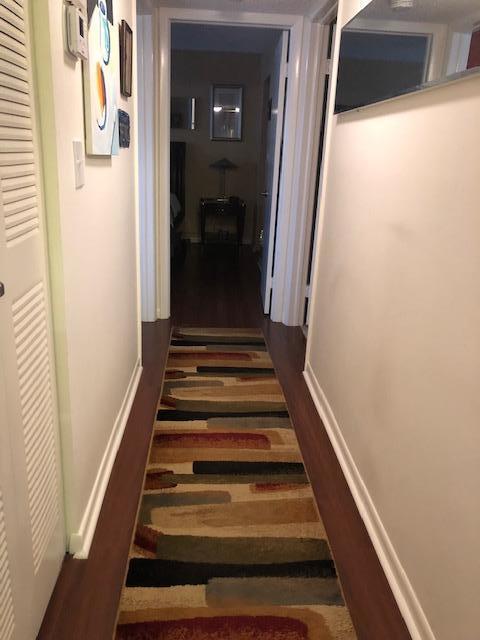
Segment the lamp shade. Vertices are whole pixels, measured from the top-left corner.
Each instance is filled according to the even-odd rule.
[[[236,169],[239,167],[226,158],[221,158],[223,159],[218,160],[210,165],[210,167],[215,169],[222,170],[231,170]]]

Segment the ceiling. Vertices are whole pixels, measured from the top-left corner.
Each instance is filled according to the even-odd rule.
[[[208,9],[220,11],[233,11],[256,12],[301,15],[309,15],[316,7],[320,7],[325,3],[321,0],[153,0],[153,3],[157,6],[194,9]]]
[[[397,20],[407,22],[420,22],[446,24],[463,20],[467,17],[480,16],[480,4],[479,0],[415,0],[414,6],[410,9],[396,11],[391,9],[389,0],[373,0],[358,16],[362,18],[371,19]]]
[[[172,25],[172,50],[206,51],[227,52],[262,54],[272,50],[277,41],[281,32],[275,29],[233,26],[207,25],[203,24],[177,23]]]

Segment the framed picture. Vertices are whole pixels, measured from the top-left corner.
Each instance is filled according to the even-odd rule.
[[[222,140],[241,141],[243,133],[243,87],[238,85],[213,85],[212,89],[211,106],[211,140]]]
[[[119,148],[128,148],[130,145],[130,118],[128,113],[120,109],[118,110],[119,130]]]
[[[171,97],[171,128],[175,129],[196,130],[196,98],[192,97]]]
[[[122,19],[120,27],[120,87],[122,95],[129,97],[132,95],[132,61],[133,39],[133,34],[132,30],[126,21]]]
[[[114,21],[112,0],[87,0],[88,36],[88,48],[89,58],[83,63],[86,152],[92,155],[111,156],[118,133],[117,111],[118,63],[118,31],[114,26]]]

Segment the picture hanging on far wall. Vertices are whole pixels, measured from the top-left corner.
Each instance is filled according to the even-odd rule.
[[[243,132],[243,87],[236,85],[213,85],[211,92],[211,140],[224,140],[241,141]]]
[[[122,148],[128,148],[130,145],[130,118],[128,113],[120,109],[118,110],[119,128],[119,146]]]
[[[118,46],[118,29],[114,27],[113,0],[87,0],[88,30],[88,60],[83,62],[84,88],[84,101],[86,140],[86,152],[92,155],[111,156],[115,138],[115,133],[118,129],[117,122],[117,88],[119,51]]]
[[[129,97],[132,95],[132,62],[133,40],[133,34],[132,30],[126,21],[122,19],[120,27],[120,87],[122,95]]]

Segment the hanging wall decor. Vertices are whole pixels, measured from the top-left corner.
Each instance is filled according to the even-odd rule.
[[[87,0],[88,30],[88,59],[83,63],[84,77],[84,98],[86,141],[86,152],[92,155],[111,156],[117,125],[117,95],[118,61],[119,57],[118,48],[118,29],[114,27],[113,0]]]
[[[120,27],[120,87],[122,95],[129,97],[132,95],[132,66],[133,44],[133,34],[132,30],[126,21],[122,19]]]
[[[119,144],[120,148],[128,148],[130,145],[130,118],[128,113],[120,109],[118,110],[119,128]]]

